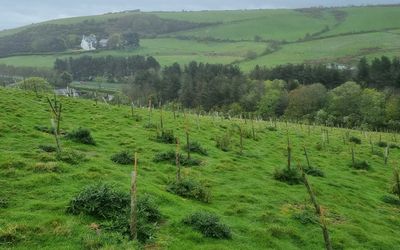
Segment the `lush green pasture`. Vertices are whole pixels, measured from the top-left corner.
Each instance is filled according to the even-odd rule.
[[[201,23],[205,23],[209,22],[214,23],[227,23],[234,22],[243,21],[251,19],[256,19],[271,15],[275,15],[282,12],[288,12],[285,10],[274,10],[263,9],[259,10],[236,10],[214,11],[193,11],[171,12],[152,12],[162,18],[179,20],[186,21]]]
[[[80,127],[90,128],[98,146],[88,146],[61,139],[62,148],[82,152],[87,160],[77,165],[71,165],[57,161],[52,153],[46,153],[38,149],[39,144],[54,144],[53,136],[33,129],[37,125],[50,126],[50,112],[45,98],[19,91],[0,88],[0,198],[8,202],[0,210],[0,247],[12,249],[84,249],[90,242],[98,243],[98,236],[89,226],[100,221],[87,216],[74,216],[64,213],[68,203],[84,186],[100,182],[114,184],[118,189],[129,192],[131,166],[123,166],[112,163],[110,156],[125,149],[139,154],[138,192],[151,194],[159,205],[164,218],[153,244],[148,248],[167,249],[322,249],[324,245],[320,227],[313,223],[299,220],[306,209],[312,209],[305,187],[301,185],[291,186],[273,179],[274,169],[286,167],[286,130],[288,129],[292,143],[294,162],[306,163],[302,147],[308,147],[311,164],[323,170],[326,178],[309,177],[310,182],[324,210],[334,249],[392,249],[400,244],[398,233],[400,229],[400,207],[381,202],[382,196],[388,194],[392,173],[391,166],[384,166],[381,154],[384,149],[375,146],[375,155],[370,152],[369,135],[375,143],[379,140],[379,134],[348,131],[350,135],[359,137],[363,144],[355,146],[356,159],[368,161],[372,167],[370,171],[353,170],[348,166],[351,162],[350,144],[342,140],[347,130],[329,128],[329,142],[323,143],[321,128],[279,123],[277,132],[268,130],[269,122],[255,122],[256,140],[244,138],[244,154],[239,154],[239,132],[232,132],[231,151],[224,152],[216,148],[214,138],[232,129],[233,124],[240,123],[250,132],[252,123],[235,120],[222,120],[216,117],[200,117],[198,125],[196,116],[189,117],[191,139],[199,143],[208,150],[209,156],[192,155],[202,160],[202,166],[183,169],[184,178],[192,178],[202,181],[210,188],[212,197],[208,204],[182,198],[165,191],[168,181],[175,177],[175,165],[153,163],[152,159],[156,153],[174,149],[174,145],[161,144],[154,141],[155,130],[143,128],[148,122],[148,109],[135,109],[134,113],[144,119],[138,122],[132,119],[129,107],[116,107],[103,104],[95,105],[93,101],[61,98],[64,109],[61,130],[68,131]],[[190,213],[199,210],[215,212],[231,229],[234,237],[230,240],[217,240],[205,238],[180,221]],[[164,126],[184,141],[184,119],[181,113],[175,121],[171,113],[164,111]],[[400,160],[400,149],[392,149],[389,163]],[[151,122],[159,124],[160,111],[154,110]],[[393,134],[382,134],[382,141],[395,141]],[[57,170],[39,168],[44,164],[54,164]],[[111,249],[127,248],[117,244],[106,248]]]
[[[195,60],[201,62],[229,64],[239,60],[244,60],[249,51],[255,52],[259,55],[266,49],[267,44],[263,43],[249,42],[234,42],[230,43],[208,42],[198,42],[190,40],[181,40],[170,38],[161,38],[159,39],[146,39],[142,41],[141,49],[133,50],[119,50],[88,52],[84,53],[80,52],[72,52],[63,54],[45,55],[19,56],[0,59],[0,63],[8,64],[18,66],[23,66],[52,67],[56,58],[78,57],[83,55],[102,56],[112,55],[117,56],[142,55],[149,55],[153,56],[163,65],[170,65],[177,62],[183,65]],[[351,64],[356,63],[359,58],[363,56],[370,58],[378,57],[385,55],[391,57],[400,55],[400,50],[399,35],[395,31],[391,32],[376,32],[364,34],[342,36],[285,45],[278,51],[252,60],[248,60],[239,64],[244,71],[251,70],[257,64],[261,65],[272,66],[289,63],[316,62],[320,62],[329,63],[333,62]]]
[[[125,85],[125,84],[116,83],[96,82],[72,82],[71,85],[71,87],[79,89],[96,90],[100,90],[116,92],[120,92]]]
[[[326,27],[334,23],[334,17],[328,13],[325,13],[319,17],[313,17],[298,11],[290,10],[276,10],[267,12],[262,16],[256,18],[249,15],[249,19],[213,26],[187,31],[176,33],[179,35],[183,35],[199,37],[209,37],[221,39],[240,40],[254,40],[255,35],[267,40],[281,40],[294,41],[305,37],[307,33],[312,34],[320,31]]]
[[[364,31],[368,31],[379,30],[387,29],[400,28],[399,15],[400,17],[400,6],[390,6],[386,7],[362,7],[344,8],[338,10],[344,11],[347,15],[344,21],[330,31],[322,35],[322,36]]]
[[[253,69],[256,64],[260,65],[273,66],[281,64],[311,62],[335,63],[355,64],[361,56],[365,56],[372,58],[384,55],[391,57],[396,56],[400,56],[400,49],[399,36],[396,34],[385,32],[378,32],[374,33],[329,38],[300,43],[291,44],[283,46],[282,49],[274,53],[263,56],[251,61],[244,62],[239,65],[245,70]]]
[[[119,56],[140,55],[148,55],[153,56],[163,65],[169,65],[175,63],[186,64],[194,60],[201,62],[226,64],[239,62],[245,71],[251,70],[256,64],[270,66],[288,63],[315,62],[334,62],[354,64],[362,56],[369,58],[379,57],[383,55],[391,56],[399,56],[399,29],[389,30],[384,29],[400,28],[398,21],[400,6],[387,6],[385,7],[355,7],[330,9],[294,10],[254,10],[179,12],[151,12],[163,18],[195,22],[211,22],[220,24],[166,35],[169,38],[142,39],[140,48],[136,50],[105,51],[87,52],[68,52],[60,54],[44,55],[19,56],[0,58],[0,63],[17,66],[52,67],[56,58],[78,57],[84,55],[102,56],[111,55]],[[327,32],[323,32],[319,36],[336,36],[330,38],[282,45],[279,51],[261,57],[262,53],[269,45],[261,42],[253,42],[255,36],[268,40],[279,40],[296,41],[303,38],[308,34],[312,35],[325,29],[327,26],[331,29]],[[115,13],[95,16],[71,18],[49,21],[49,23],[75,23],[89,19],[102,21],[108,18],[115,18],[127,15],[135,15],[139,13]],[[195,38],[207,40],[207,38],[227,40],[235,40],[240,42],[198,42]],[[178,36],[184,36],[193,37],[193,40],[178,40],[173,37]],[[357,35],[341,35],[345,33],[369,32]],[[259,55],[255,59],[243,61],[249,56]],[[0,36],[14,31],[13,30],[0,32]],[[375,30],[379,32],[370,32]]]
[[[214,42],[199,42],[188,40],[181,40],[170,38],[163,38],[161,39],[142,39],[140,49],[130,50],[111,50],[91,52],[74,52],[49,55],[39,55],[17,56],[0,59],[0,63],[3,63],[16,66],[51,67],[52,67],[56,58],[61,58],[76,57],[84,55],[99,56],[105,56],[109,55],[118,56],[143,55],[149,55],[153,56],[163,65],[169,65],[177,62],[184,64],[194,60],[201,62],[216,63],[221,63],[228,64],[234,61],[244,59],[249,51],[253,51],[259,54],[263,52],[268,45],[263,43],[247,42],[224,43]]]

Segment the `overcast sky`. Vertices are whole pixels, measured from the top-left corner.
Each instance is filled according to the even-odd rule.
[[[144,11],[164,10],[165,11],[196,10],[246,9],[271,8],[296,8],[318,6],[338,6],[353,5],[376,4],[387,4],[400,3],[400,0],[301,0],[0,0],[0,30],[7,29],[47,20],[68,17],[87,15],[92,15],[127,10],[140,9]]]

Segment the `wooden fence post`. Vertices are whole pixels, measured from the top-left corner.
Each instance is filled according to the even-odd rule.
[[[320,221],[320,225],[323,232],[323,235],[325,244],[325,248],[328,250],[332,250],[332,247],[330,239],[328,230],[326,224],[323,210],[318,203],[314,193],[309,183],[305,173],[304,170],[298,162],[298,166],[301,171],[303,182],[306,187],[307,191],[314,206],[316,212],[319,217]]]
[[[137,153],[135,153],[134,162],[134,168],[131,174],[131,205],[130,224],[130,231],[132,239],[135,240],[137,239]]]

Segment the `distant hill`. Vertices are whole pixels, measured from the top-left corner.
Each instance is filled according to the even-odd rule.
[[[108,38],[114,34],[133,33],[137,33],[143,37],[151,36],[202,27],[211,24],[204,24],[185,21],[165,19],[161,18],[156,15],[136,12],[127,15],[113,16],[108,17],[84,19],[79,18],[75,19],[65,19],[53,21],[31,26],[26,28],[20,28],[17,32],[0,37],[0,56],[7,56],[15,54],[49,52],[61,52],[70,49],[74,49],[79,46],[82,35],[94,34],[100,38]]]
[[[169,65],[175,62],[185,64],[192,60],[213,63],[238,64],[245,70],[249,70],[257,64],[271,66],[279,64],[308,62],[308,63],[330,62],[353,65],[361,56],[372,57],[384,55],[391,57],[400,55],[400,22],[399,24],[400,5],[389,6],[376,6],[333,8],[316,8],[289,10],[285,9],[273,10],[198,11],[180,12],[156,12],[146,13],[134,11],[55,20],[0,32],[0,63],[18,66],[31,66],[52,67],[55,59],[59,57],[80,56],[81,51],[70,51],[79,47],[81,35],[93,33],[100,38],[109,36],[116,33],[131,32],[139,33],[141,37],[141,47],[133,50],[104,50],[100,52],[87,52],[94,55],[152,55],[163,65]]]

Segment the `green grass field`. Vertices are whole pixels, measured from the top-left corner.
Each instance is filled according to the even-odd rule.
[[[80,52],[76,52],[48,55],[17,56],[6,58],[1,58],[0,63],[2,63],[19,66],[53,67],[54,61],[58,58],[78,57],[84,55],[101,56],[114,55],[112,56],[149,55],[153,56],[163,65],[169,65],[178,62],[184,64],[194,60],[201,62],[219,63],[228,64],[234,61],[244,59],[248,51],[253,51],[260,54],[267,48],[267,44],[251,42],[224,43],[214,42],[197,42],[186,40],[181,40],[170,38],[162,38],[160,39],[142,39],[140,49],[130,50],[111,50],[84,53]]]
[[[323,34],[323,36],[330,35],[335,35],[345,33],[379,30],[387,29],[400,28],[400,22],[399,24],[398,19],[400,12],[400,6],[392,6],[390,7],[367,7],[345,8],[340,10],[344,11],[347,15],[344,21],[340,23],[337,27],[333,28],[330,32]]]
[[[183,169],[183,177],[203,181],[211,189],[211,200],[208,204],[182,198],[166,191],[167,182],[175,178],[176,167],[168,164],[154,163],[152,159],[156,153],[175,149],[174,145],[161,144],[153,140],[157,130],[143,128],[148,122],[148,109],[134,109],[135,116],[144,118],[140,121],[132,120],[130,107],[108,106],[104,104],[95,105],[94,101],[61,98],[64,109],[61,129],[67,132],[79,127],[85,127],[91,130],[97,145],[91,146],[75,143],[62,138],[61,143],[63,150],[76,150],[85,155],[86,161],[73,165],[57,161],[53,153],[46,153],[39,149],[39,145],[54,145],[54,136],[36,130],[34,126],[50,126],[50,112],[45,98],[17,90],[0,88],[0,152],[0,199],[0,248],[11,249],[86,249],[89,239],[96,242],[96,234],[89,225],[101,222],[90,216],[74,216],[65,213],[68,202],[87,185],[99,182],[113,184],[120,190],[129,193],[131,166],[123,166],[113,163],[109,158],[115,153],[125,150],[139,153],[138,195],[151,194],[155,199],[164,217],[153,243],[146,247],[153,249],[322,249],[324,245],[320,226],[305,220],[299,220],[308,209],[312,208],[304,185],[288,185],[273,179],[274,169],[286,167],[286,130],[288,129],[292,143],[294,162],[306,163],[302,147],[307,146],[311,164],[323,170],[326,176],[322,178],[309,176],[309,180],[324,211],[334,249],[391,249],[400,244],[398,234],[400,227],[400,206],[390,205],[381,200],[388,192],[392,178],[391,163],[400,161],[400,149],[394,149],[390,151],[389,166],[384,166],[382,155],[383,149],[376,146],[374,155],[369,144],[369,136],[375,144],[381,135],[383,141],[396,143],[400,138],[393,135],[328,128],[330,141],[323,144],[321,128],[278,123],[277,131],[268,130],[269,122],[255,122],[256,140],[244,138],[244,153],[239,155],[239,137],[237,131],[232,134],[231,151],[224,152],[216,148],[214,138],[232,129],[233,124],[242,124],[247,131],[251,130],[250,122],[201,116],[197,125],[195,116],[189,117],[191,139],[199,143],[208,150],[208,156],[192,155],[202,161],[201,166]],[[182,219],[192,212],[200,210],[214,212],[231,228],[233,236],[231,240],[218,240],[206,238],[182,223]],[[351,157],[349,142],[343,143],[343,137],[347,132],[362,139],[362,144],[355,146],[356,160],[367,160],[373,169],[367,171],[350,169]],[[172,130],[183,141],[185,137],[183,114],[174,120],[172,113],[164,111],[164,127]],[[160,111],[154,110],[151,123],[159,124]],[[115,244],[105,249],[121,249],[121,245]]]
[[[69,85],[73,88],[87,90],[98,90],[102,91],[120,92],[125,85],[126,84],[116,83],[96,82],[73,82]]]
[[[400,48],[399,35],[387,32],[377,32],[373,33],[345,36],[328,38],[306,42],[287,45],[277,52],[260,57],[254,60],[241,63],[240,65],[243,70],[252,70],[256,64],[270,66],[275,66],[280,64],[293,63],[304,63],[302,62],[314,63],[318,62],[325,63],[338,63],[355,65],[361,57],[365,56],[371,59],[385,55],[391,57],[400,56]]]
[[[358,7],[297,10],[247,10],[225,11],[175,12],[150,12],[164,19],[172,19],[202,23],[216,23],[211,26],[168,34],[152,39],[142,39],[140,49],[132,51],[104,51],[86,54],[98,56],[111,55],[121,56],[134,55],[152,55],[163,65],[169,65],[176,62],[184,65],[193,60],[201,62],[230,64],[237,63],[246,71],[251,70],[257,64],[268,66],[290,63],[314,62],[339,62],[354,65],[360,56],[371,58],[383,56],[399,56],[399,29],[398,16],[400,16],[400,6],[382,6],[378,7]],[[18,66],[52,67],[54,61],[57,57],[82,56],[80,52],[66,53],[61,54],[16,56],[5,58],[0,58],[0,63]],[[136,11],[95,16],[71,18],[49,21],[45,23],[64,24],[78,23],[86,20],[102,21],[111,17],[116,18],[131,15],[138,15]],[[253,42],[256,36],[263,40],[286,41],[291,43],[281,45],[281,49],[274,53],[263,56],[262,52],[269,46],[266,42]],[[298,41],[305,38],[307,34],[316,38],[330,37],[322,40],[316,40]],[[249,51],[257,53],[258,57],[251,60],[245,60]],[[11,33],[16,30],[0,31],[0,37]],[[191,40],[180,40],[175,38],[184,36]],[[211,41],[220,39],[225,42],[219,42]],[[209,40],[201,43],[197,40]],[[358,34],[348,35],[361,32],[365,34]],[[23,30],[24,26],[16,31]]]
[[[281,40],[294,41],[305,36],[307,33],[312,34],[324,29],[325,26],[330,25],[335,21],[332,16],[326,14],[319,18],[314,18],[297,11],[289,10],[275,10],[265,12],[265,15],[258,17],[254,17],[249,14],[249,18],[245,20],[241,20],[237,21],[224,23],[220,25],[202,28],[197,30],[180,32],[176,34],[180,36],[180,34],[197,37],[209,37],[221,39],[238,40],[254,40],[255,36],[259,36],[265,40]]]

